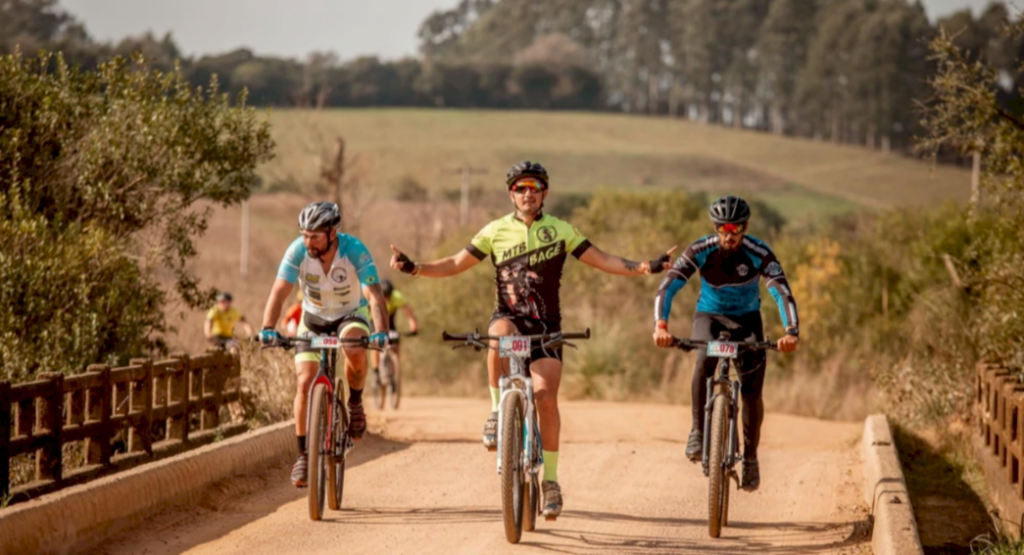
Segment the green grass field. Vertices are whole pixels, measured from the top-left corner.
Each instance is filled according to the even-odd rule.
[[[334,136],[344,136],[350,153],[357,156],[362,186],[374,189],[379,196],[389,197],[400,179],[411,176],[432,191],[451,190],[459,187],[459,177],[445,171],[466,163],[488,170],[488,175],[474,178],[476,185],[499,188],[507,166],[524,157],[542,162],[551,171],[553,191],[585,192],[599,187],[630,188],[682,188],[714,194],[733,192],[763,199],[791,219],[810,213],[828,216],[860,207],[880,208],[924,204],[948,199],[965,200],[969,189],[969,172],[958,168],[938,167],[897,154],[885,154],[863,148],[787,138],[663,118],[592,113],[400,109],[328,110],[322,111],[275,110],[269,115],[277,145],[277,157],[262,169],[268,184],[292,183],[302,187],[317,180],[322,153],[333,150]]]

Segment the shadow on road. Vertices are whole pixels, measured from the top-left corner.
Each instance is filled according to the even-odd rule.
[[[225,536],[233,530],[260,519],[274,512],[284,505],[305,498],[310,490],[293,488],[289,480],[292,465],[284,464],[269,468],[258,475],[236,476],[209,486],[194,504],[171,506],[158,513],[141,516],[135,526],[80,552],[95,555],[113,553],[178,553]],[[392,441],[375,436],[366,436],[349,455],[346,468],[351,469],[379,458],[408,448],[410,444]],[[336,512],[327,510],[327,519]],[[139,542],[142,535],[150,539]],[[145,534],[138,533],[144,529]]]
[[[689,552],[694,553],[733,553],[753,551],[771,555],[829,553],[841,548],[854,546],[870,541],[870,524],[868,520],[836,523],[746,522],[731,522],[719,540],[711,540],[705,533],[707,522],[702,519],[647,517],[610,512],[567,510],[555,523],[539,521],[537,531],[523,534],[522,544],[552,552],[572,554],[597,553],[636,555]],[[343,511],[336,517],[324,521],[342,525],[399,526],[448,525],[492,522],[496,539],[502,535],[500,508],[478,506],[462,508],[415,508],[393,509],[357,508]],[[592,530],[594,523],[618,523],[621,530],[636,525],[666,527],[666,535],[651,535],[597,532]],[[694,527],[702,530],[697,538],[675,538],[670,528]]]

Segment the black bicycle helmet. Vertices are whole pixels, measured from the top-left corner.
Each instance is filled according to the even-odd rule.
[[[751,213],[748,203],[741,198],[730,195],[719,199],[712,204],[709,211],[711,220],[717,225],[730,223],[737,224],[745,223],[749,220]]]
[[[314,231],[325,230],[337,227],[341,222],[341,217],[337,204],[330,202],[316,202],[308,204],[301,212],[298,219],[299,229],[303,231]]]
[[[383,279],[381,283],[382,290],[385,297],[391,297],[392,293],[393,293],[394,289],[393,283],[388,279]]]
[[[547,171],[541,164],[528,161],[523,161],[512,166],[508,171],[506,177],[506,183],[509,188],[518,180],[525,177],[532,177],[543,183],[546,190],[549,184],[549,177]]]
[[[228,292],[224,291],[217,294],[216,299],[218,302],[225,301],[231,302],[233,300],[232,295]]]

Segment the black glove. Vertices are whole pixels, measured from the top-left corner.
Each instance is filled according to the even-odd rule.
[[[659,257],[648,262],[650,270],[652,274],[656,274],[661,272],[665,270],[664,264],[671,262],[671,257],[667,252]]]
[[[416,265],[405,253],[401,253],[397,255],[397,260],[401,265],[400,271],[407,274],[413,274],[416,269]]]

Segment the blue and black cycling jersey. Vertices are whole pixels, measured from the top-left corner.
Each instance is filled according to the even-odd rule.
[[[778,305],[784,327],[795,332],[799,327],[796,303],[781,265],[766,243],[747,234],[742,240],[740,247],[730,252],[721,250],[718,235],[709,235],[691,244],[676,261],[659,287],[655,300],[655,320],[668,320],[675,294],[682,289],[690,278],[699,271],[702,283],[696,312],[734,316],[740,316],[760,310],[759,282],[761,277],[765,278],[769,292]]]

